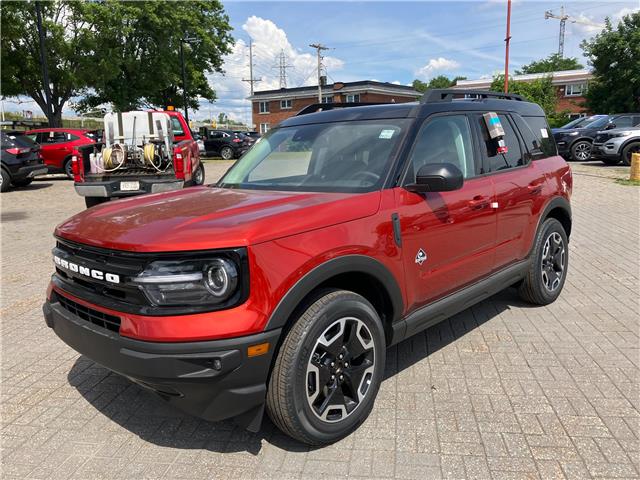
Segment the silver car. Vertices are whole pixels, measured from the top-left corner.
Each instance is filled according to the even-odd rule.
[[[640,126],[635,127],[619,128],[608,130],[598,131],[594,139],[591,152],[592,158],[598,159],[608,165],[615,165],[622,161],[624,165],[631,165],[631,153],[640,153]]]

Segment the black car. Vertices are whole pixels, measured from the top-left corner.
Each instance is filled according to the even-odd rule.
[[[35,176],[47,173],[47,168],[44,164],[39,152],[40,146],[27,137],[13,133],[4,132],[0,132],[1,154],[1,169],[0,192],[6,192],[12,184],[15,187],[22,187],[30,184]]]
[[[630,127],[640,122],[640,114],[636,113],[624,113],[626,114],[604,115],[595,115],[588,117],[582,122],[576,124],[572,122],[563,127],[552,130],[558,148],[559,154],[568,159],[583,161],[588,160],[591,156],[591,151],[594,138],[598,131],[609,130],[615,128],[626,127]]]
[[[240,157],[245,151],[249,149],[252,143],[245,135],[236,133],[230,130],[221,130],[205,128],[200,131],[204,145],[205,156],[220,156],[225,160],[229,160]]]
[[[249,140],[251,144],[255,143],[260,137],[261,136],[258,132],[252,131],[234,131],[234,133],[242,136],[247,138]]]

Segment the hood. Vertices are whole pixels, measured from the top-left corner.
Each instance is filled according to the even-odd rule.
[[[600,130],[596,133],[601,134],[617,133],[626,132],[634,132],[631,134],[636,135],[640,135],[640,127],[618,127],[620,128],[616,128],[607,130]]]
[[[588,128],[566,128],[568,129],[560,128],[555,128],[551,130],[553,134],[565,135],[574,132],[580,133],[589,130]]]
[[[292,192],[224,189],[205,187],[192,187],[181,191],[141,196],[110,202],[87,210],[72,217],[58,226],[55,232],[57,236],[76,242],[109,249],[146,252],[200,250],[246,246],[350,221],[375,214],[379,208],[380,192],[361,194]]]

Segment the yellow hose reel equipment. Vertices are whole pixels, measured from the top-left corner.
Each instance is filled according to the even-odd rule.
[[[125,157],[125,153],[123,147],[119,144],[115,144],[110,148],[104,148],[102,152],[103,163],[106,169],[115,169],[121,166],[124,162]]]

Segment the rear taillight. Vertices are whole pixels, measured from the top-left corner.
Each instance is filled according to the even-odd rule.
[[[16,147],[12,148],[6,149],[7,152],[13,155],[18,155],[23,153],[27,153],[31,150],[28,148],[19,148]]]
[[[234,138],[232,141],[232,142],[237,143],[239,143],[243,141],[239,138]]]
[[[185,178],[184,171],[184,162],[183,155],[180,153],[176,153],[174,156],[174,167],[175,175],[177,179],[183,179]]]
[[[75,182],[81,182],[83,179],[83,169],[77,156],[73,155],[71,160],[72,164],[72,170]]]

